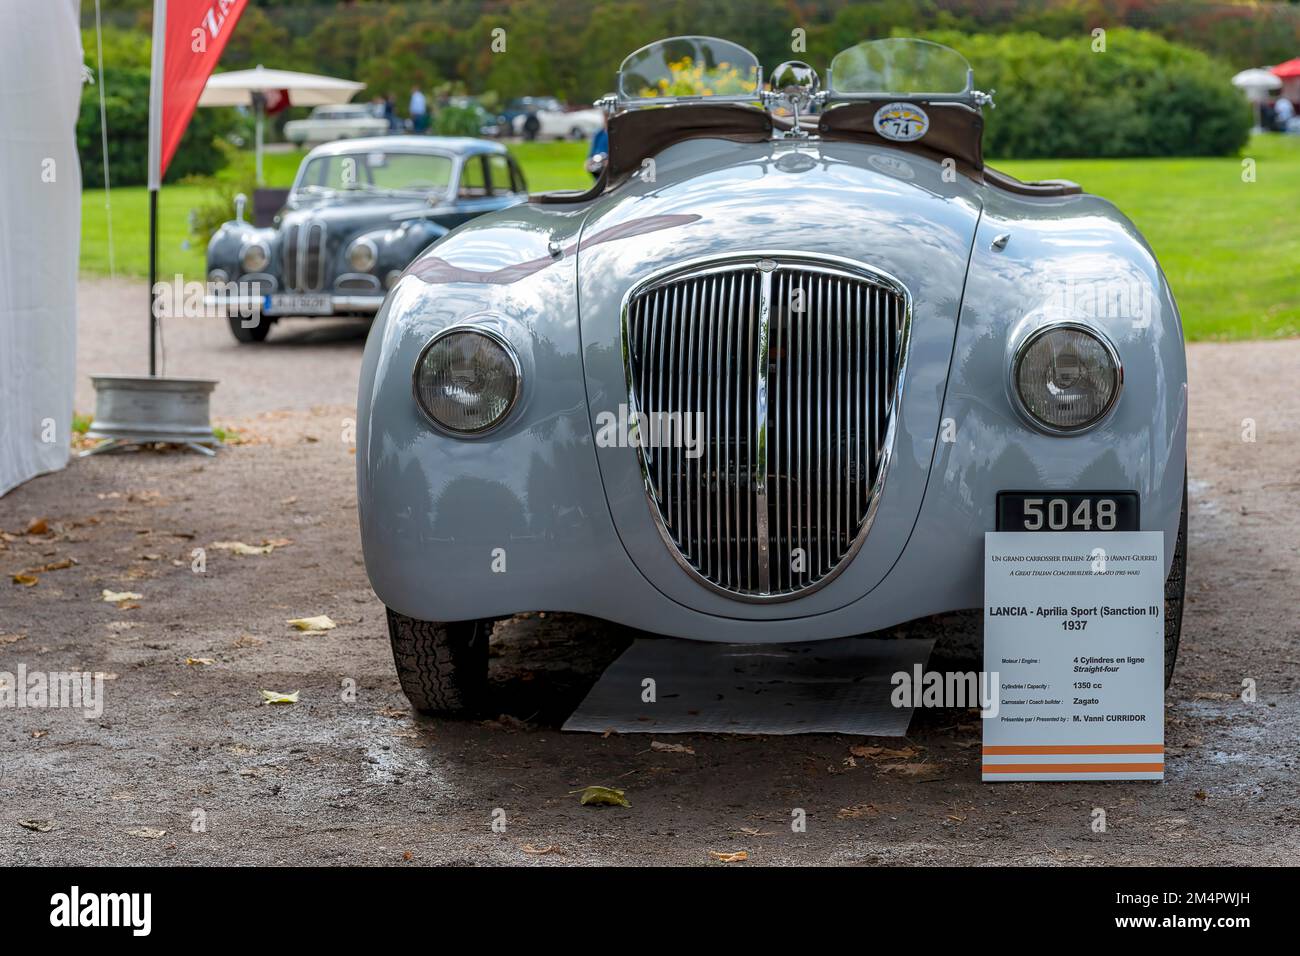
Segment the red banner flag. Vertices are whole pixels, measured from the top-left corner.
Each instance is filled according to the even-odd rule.
[[[249,0],[154,0],[153,50],[150,119],[150,187],[156,188],[174,155],[209,76],[213,72],[239,17]]]

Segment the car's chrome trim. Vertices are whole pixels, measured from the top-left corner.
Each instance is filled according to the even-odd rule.
[[[1051,321],[1035,326],[1025,333],[1015,347],[1008,368],[1007,386],[1012,405],[1023,420],[1037,430],[1049,435],[1060,437],[1078,436],[1099,426],[1111,416],[1117,406],[1124,387],[1124,366],[1118,351],[1110,338],[1095,325],[1075,320],[1062,321]],[[1096,339],[1109,355],[1116,371],[1116,383],[1114,391],[1105,409],[1091,421],[1081,425],[1064,428],[1042,421],[1031,412],[1025,404],[1018,386],[1018,369],[1026,351],[1037,339],[1048,333],[1065,329],[1080,331]]]
[[[765,298],[771,295],[770,276],[784,267],[862,281],[897,295],[903,312],[897,323],[897,363],[895,384],[886,397],[885,435],[872,435],[872,445],[878,448],[877,468],[860,528],[848,548],[834,565],[818,579],[795,590],[772,593],[747,593],[717,584],[694,567],[675,540],[657,503],[655,488],[662,485],[664,476],[662,457],[658,474],[652,475],[642,442],[637,442],[637,453],[647,504],[657,532],[674,560],[692,580],[714,593],[747,603],[776,603],[804,597],[828,585],[844,571],[863,546],[875,518],[892,459],[907,368],[913,308],[912,294],[895,276],[873,266],[841,256],[784,250],[762,250],[735,254],[694,258],[657,271],[636,282],[623,296],[620,308],[620,334],[630,415],[641,420],[629,334],[629,313],[632,304],[641,294],[675,281],[732,273],[752,268],[767,276]],[[740,519],[738,501],[734,515],[725,482],[722,513],[717,523],[729,545],[732,533],[731,518]],[[791,401],[798,416],[787,417],[802,439],[812,430],[812,415],[821,409],[806,409]],[[647,335],[651,343],[658,336],[658,358],[661,368],[665,335],[658,328],[660,317],[657,304]],[[730,435],[732,406],[721,399],[724,430]],[[732,379],[730,350],[725,350],[724,384]],[[874,356],[881,343],[876,341],[873,324],[867,356]],[[766,475],[766,428],[762,429],[762,455]],[[873,421],[881,421],[881,410],[872,406]],[[733,316],[729,310],[726,323],[729,341]],[[758,486],[751,471],[749,486],[751,495]],[[766,405],[767,373],[764,369],[762,388]],[[662,382],[656,404],[663,408]],[[771,269],[759,267],[766,259],[774,263]],[[809,488],[809,499],[798,506],[814,505]],[[770,322],[770,301],[765,304]],[[738,366],[736,375],[745,372]],[[675,344],[669,343],[670,355]]]

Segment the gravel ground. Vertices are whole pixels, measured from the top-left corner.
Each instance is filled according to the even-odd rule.
[[[496,629],[492,666],[492,721],[450,722],[413,719],[393,672],[381,606],[369,588],[360,559],[353,480],[354,450],[346,440],[365,325],[301,321],[283,324],[263,348],[237,348],[220,322],[188,320],[166,328],[167,373],[215,376],[214,420],[245,438],[210,461],[191,454],[145,452],[87,458],[0,498],[0,670],[105,672],[106,709],[98,720],[58,709],[6,711],[0,723],[0,864],[345,863],[708,864],[711,851],[748,851],[750,863],[1026,864],[1031,863],[1275,864],[1300,861],[1298,627],[1294,613],[1299,551],[1300,341],[1195,345],[1190,349],[1192,422],[1190,581],[1179,668],[1167,701],[1167,779],[1162,785],[979,783],[979,721],[966,712],[917,712],[907,741],[816,735],[776,738],[699,735],[671,738],[695,754],[653,751],[648,736],[561,735],[557,726],[633,635],[594,621],[554,614],[517,617]],[[78,409],[92,411],[89,372],[143,370],[145,325],[141,284],[98,280],[82,284]],[[571,792],[592,783],[626,788],[632,809],[580,807]],[[340,626],[317,637],[292,631],[285,620],[322,613]],[[213,544],[285,540],[268,555],[240,556]],[[36,587],[9,584],[11,575],[68,558],[76,565],[40,573]],[[262,706],[260,690],[301,693],[295,706]],[[904,756],[850,756],[850,746],[906,748]],[[100,600],[104,588],[142,594],[123,608]],[[1258,703],[1237,699],[1244,678],[1257,681]],[[1107,833],[1089,830],[1095,807],[1107,809]],[[791,809],[806,810],[807,832],[791,832]],[[190,572],[195,547],[207,549],[206,573]],[[34,518],[47,521],[47,534],[22,534]],[[1241,440],[1245,418],[1254,419],[1257,441]],[[46,833],[22,827],[18,821],[52,821]]]

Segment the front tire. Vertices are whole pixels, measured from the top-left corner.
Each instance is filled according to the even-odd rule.
[[[1186,471],[1180,521],[1173,559],[1165,584],[1164,605],[1165,645],[1165,683],[1166,689],[1171,683],[1180,642],[1186,579],[1187,533],[1188,503]]]
[[[390,639],[399,680],[406,695],[415,709],[426,715],[459,716],[472,713],[483,703],[487,687],[488,647],[492,621],[476,620],[460,622],[430,622],[414,619],[388,609],[387,616]]]
[[[228,323],[232,334],[239,343],[261,343],[267,338],[273,320],[267,318],[258,314],[255,324],[247,325],[252,317],[247,318],[236,315],[228,316]]]

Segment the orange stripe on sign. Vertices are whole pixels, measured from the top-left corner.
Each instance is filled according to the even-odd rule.
[[[984,746],[981,751],[985,755],[1057,755],[1080,754],[1161,754],[1165,751],[1162,744],[1116,744],[1114,745],[1006,745]]]
[[[984,764],[981,771],[985,774],[1008,773],[1025,774],[1046,773],[1157,772],[1163,772],[1163,763],[1091,763],[1069,764],[1047,763],[1028,763],[1026,764]]]

